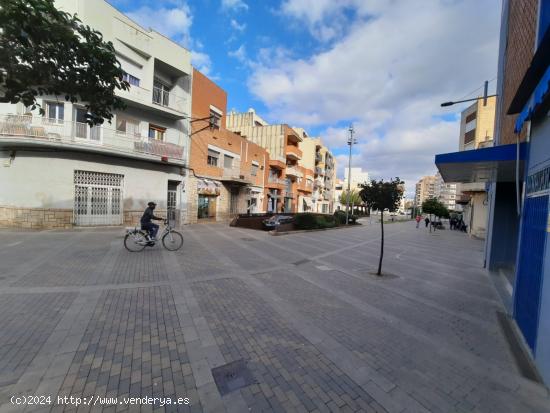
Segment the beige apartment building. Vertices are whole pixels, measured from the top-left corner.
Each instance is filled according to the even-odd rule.
[[[316,199],[311,198],[314,184],[314,172],[312,168],[312,157],[309,151],[310,146],[306,144],[308,152],[305,157],[300,145],[309,138],[303,129],[291,127],[285,124],[270,125],[251,109],[245,113],[229,113],[227,117],[227,129],[239,133],[249,140],[266,149],[269,154],[269,167],[267,184],[267,212],[287,212],[316,211]]]
[[[336,188],[336,160],[328,148],[324,146],[320,138],[310,138],[315,146],[314,190],[312,195],[314,206],[313,211],[319,213],[334,213],[334,200]]]
[[[419,180],[416,184],[415,199],[416,205],[419,209],[421,207],[423,202],[427,199],[437,197],[436,192],[436,176],[425,176]]]
[[[482,98],[461,112],[461,121],[459,143],[459,151],[473,150],[493,146],[493,142],[495,122],[496,97],[487,98],[486,106]],[[479,238],[484,238],[487,230],[488,210],[488,195],[485,182],[475,182],[458,184],[457,191],[457,202],[462,205],[463,211],[463,219],[467,226],[470,234]]]

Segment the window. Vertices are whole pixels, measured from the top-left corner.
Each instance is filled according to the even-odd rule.
[[[64,104],[62,103],[50,102],[46,102],[46,116],[48,120],[48,121],[53,122],[62,123],[64,119]]]
[[[208,152],[207,164],[211,166],[218,166],[218,160],[220,153],[209,149]]]
[[[224,168],[227,169],[231,169],[233,166],[233,160],[234,158],[230,156],[226,155],[224,155]]]
[[[465,121],[465,123],[468,123],[476,119],[477,113],[478,112],[474,112],[466,116]]]
[[[257,176],[257,174],[259,166],[254,164],[252,164],[251,167],[251,175],[253,176]]]
[[[475,139],[475,129],[472,130],[468,132],[464,135],[464,144],[467,144],[474,141]]]
[[[141,136],[139,126],[139,122],[135,120],[126,117],[122,115],[116,115],[116,128],[117,132],[128,134],[130,136],[138,137]]]
[[[155,78],[153,88],[153,103],[155,103],[164,106],[169,106],[169,86],[168,86],[159,80]]]
[[[148,137],[155,140],[164,141],[165,134],[166,130],[166,128],[165,128],[150,124],[149,129]]]
[[[123,76],[123,80],[127,81],[130,85],[136,86],[140,86],[140,79],[126,72],[124,72]]]
[[[218,129],[220,128],[221,124],[221,120],[222,116],[221,114],[216,112],[217,111],[210,110],[210,124],[211,128]]]

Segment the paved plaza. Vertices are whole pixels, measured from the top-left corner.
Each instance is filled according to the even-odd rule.
[[[549,390],[522,376],[496,316],[504,310],[488,275],[482,269],[483,242],[454,231],[440,231],[431,234],[411,221],[386,225],[385,278],[374,277],[379,251],[380,227],[367,221],[360,227],[279,236],[212,223],[184,227],[185,248],[173,254],[159,246],[132,254],[124,249],[121,228],[62,231],[0,231],[0,407],[0,411],[81,411],[302,412],[550,412]]]

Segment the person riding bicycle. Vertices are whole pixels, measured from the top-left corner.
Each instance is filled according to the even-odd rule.
[[[148,206],[144,212],[140,220],[142,230],[146,230],[150,237],[149,241],[153,243],[156,238],[156,235],[158,231],[159,226],[153,223],[152,220],[164,220],[164,218],[156,217],[153,212],[156,206],[156,202],[149,202]]]

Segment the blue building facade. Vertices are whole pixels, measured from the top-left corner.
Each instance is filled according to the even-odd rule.
[[[502,125],[497,116],[496,147],[462,153],[436,155],[436,164],[446,182],[472,182],[482,176],[488,181],[490,206],[486,250],[486,266],[489,270],[505,276],[513,290],[509,306],[509,310],[537,369],[546,385],[550,386],[550,29],[550,0],[539,0],[536,27],[536,40],[532,46],[535,51],[531,62],[508,108],[503,108],[506,115],[517,115],[514,131],[517,137],[517,144],[499,145],[498,130]],[[499,79],[503,74],[503,59],[510,58],[502,53],[506,48],[509,0],[503,2],[503,25],[501,33],[501,53],[499,60]],[[503,87],[501,78],[496,92],[502,97]],[[525,143],[520,143],[520,135],[526,138]]]

